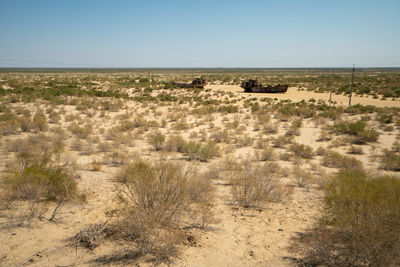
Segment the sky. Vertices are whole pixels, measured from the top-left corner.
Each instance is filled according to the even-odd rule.
[[[214,67],[349,67],[354,64],[358,67],[400,67],[400,0],[274,0],[213,0],[146,0],[0,0],[0,67],[76,67],[137,68],[158,67],[163,68]]]

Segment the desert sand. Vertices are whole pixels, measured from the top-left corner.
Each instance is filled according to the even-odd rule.
[[[315,99],[316,101],[321,100],[328,103],[330,94],[328,93],[317,93],[310,91],[300,90],[296,87],[289,87],[286,93],[263,94],[255,93],[244,93],[242,88],[237,85],[208,85],[205,87],[215,90],[222,90],[228,92],[232,92],[240,95],[244,95],[249,96],[262,98],[263,97],[268,97],[275,98],[279,100],[285,100],[289,99],[293,102],[298,102],[303,100],[307,101],[311,99]],[[400,102],[397,100],[390,100],[374,99],[370,96],[365,96],[361,97],[353,94],[352,99],[352,105],[358,104],[365,105],[371,105],[379,107],[400,107]],[[345,95],[332,93],[332,101],[336,101],[336,104],[339,105],[348,106],[349,101],[349,97]]]
[[[159,129],[164,135],[180,134],[186,138],[199,139],[203,133],[208,134],[229,127],[225,124],[236,120],[246,128],[237,137],[251,136],[256,139],[263,135],[257,129],[259,123],[249,110],[241,108],[238,114],[215,113],[208,115],[196,115],[190,113],[191,107],[173,102],[161,105],[153,104],[143,104],[133,101],[126,101],[117,112],[105,112],[102,116],[96,111],[81,112],[71,105],[53,107],[58,111],[64,110],[61,121],[49,126],[62,128],[67,131],[65,138],[67,155],[76,160],[79,189],[87,195],[87,202],[70,201],[62,208],[62,212],[54,223],[45,219],[29,218],[29,204],[22,202],[13,203],[13,208],[2,210],[0,218],[0,266],[81,266],[116,265],[149,266],[153,264],[130,257],[133,247],[129,242],[108,240],[92,251],[79,247],[70,246],[68,239],[90,224],[114,220],[109,215],[116,205],[116,183],[114,177],[121,167],[108,165],[104,160],[106,153],[95,149],[93,153],[85,154],[71,149],[71,144],[76,137],[68,131],[67,115],[78,115],[85,119],[80,122],[94,125],[93,135],[100,137],[95,143],[108,142],[105,132],[120,124],[119,116],[132,112],[131,118],[138,117],[156,121],[160,125],[164,119],[168,123]],[[195,241],[179,245],[182,253],[169,264],[173,266],[292,266],[296,264],[289,259],[298,256],[288,249],[292,238],[313,225],[321,212],[323,203],[323,182],[338,169],[320,166],[321,156],[316,156],[309,160],[301,160],[297,163],[283,160],[277,157],[271,162],[280,166],[289,173],[281,178],[285,183],[293,188],[293,193],[280,203],[271,202],[254,209],[241,207],[233,202],[229,181],[225,176],[213,178],[212,185],[216,192],[216,199],[212,206],[216,221],[204,229],[190,228],[187,232]],[[141,128],[128,138],[131,142],[121,143],[116,147],[129,157],[139,156],[150,160],[178,160],[189,163],[181,154],[176,152],[155,151],[140,131],[146,132],[151,130]],[[311,99],[327,101],[330,94],[301,91],[291,86],[286,94],[245,94],[238,85],[207,85],[205,89],[211,89],[211,93],[226,92],[233,92],[239,103],[243,103],[242,98],[275,98],[279,100],[289,99],[294,102]],[[379,161],[371,161],[371,155],[390,148],[396,140],[399,131],[396,127],[391,133],[378,130],[381,134],[373,149],[368,145],[361,146],[365,153],[361,155],[355,155],[371,172],[390,173],[379,169]],[[331,141],[318,141],[322,126],[331,123],[327,119],[319,125],[312,118],[304,119],[299,134],[294,137],[297,142],[311,147],[315,150],[319,147],[329,147]],[[206,162],[195,161],[190,163],[201,169],[206,169],[213,164],[217,165],[227,154],[238,159],[254,158],[255,144],[239,146],[234,140],[229,143],[221,143],[222,156]],[[15,155],[9,151],[10,144],[19,138],[23,138],[35,133],[20,133],[2,137],[0,150],[1,168],[3,174],[7,163]],[[379,107],[400,107],[400,101],[383,100],[366,97],[354,96],[352,104],[373,105]],[[298,185],[289,169],[298,164],[314,177],[302,185]],[[292,121],[281,121],[277,115],[273,113],[270,123],[277,126],[277,133],[265,137],[270,138],[284,135]],[[173,116],[181,112],[189,126],[184,130],[178,130],[173,126],[176,121]],[[12,104],[13,109],[21,106],[33,110],[39,107],[45,108],[47,104]],[[348,97],[341,95],[332,95],[336,105],[347,105]],[[101,171],[93,171],[91,164],[95,159],[102,162]],[[348,146],[341,147],[333,146],[333,150],[346,154]],[[359,115],[344,115],[346,120],[356,120]],[[277,155],[285,152],[287,148],[275,148]],[[231,129],[229,133],[232,137],[236,136],[237,129]],[[222,94],[212,97],[223,100],[226,95]],[[48,218],[51,208],[44,213],[44,218]],[[54,203],[48,202],[45,207],[54,207]],[[371,122],[374,127],[378,128],[377,122]]]

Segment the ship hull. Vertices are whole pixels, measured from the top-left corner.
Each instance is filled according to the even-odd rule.
[[[275,86],[259,87],[241,87],[245,89],[245,92],[254,93],[283,93],[287,92],[288,86],[286,85],[279,85]]]

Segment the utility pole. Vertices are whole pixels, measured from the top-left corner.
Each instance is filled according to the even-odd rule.
[[[330,91],[329,104],[329,108],[331,106],[332,94],[333,89],[334,85],[334,72],[333,70],[332,77],[332,83]]]
[[[349,102],[349,107],[351,106],[351,102],[353,87],[354,80],[354,76],[355,68],[354,70],[354,65],[353,63],[352,74],[351,85],[350,89]]]

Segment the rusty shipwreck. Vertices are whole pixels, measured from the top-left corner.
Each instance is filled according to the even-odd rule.
[[[206,80],[204,79],[198,78],[194,78],[191,83],[186,83],[172,82],[171,84],[178,87],[185,88],[204,88],[204,87],[206,84]]]
[[[246,90],[245,91],[245,92],[258,93],[284,93],[288,90],[288,85],[281,85],[279,84],[275,86],[267,85],[269,86],[264,86],[260,83],[259,83],[257,79],[249,79],[248,81],[244,81],[241,83],[241,87]]]

